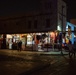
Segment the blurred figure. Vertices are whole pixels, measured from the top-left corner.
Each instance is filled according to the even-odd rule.
[[[75,58],[76,46],[76,42],[74,42],[73,47],[73,52]]]
[[[70,59],[74,54],[75,57],[75,55],[74,51],[73,46],[70,40],[69,41],[68,45],[69,51],[69,55]]]
[[[18,43],[18,51],[21,51],[22,47],[22,43],[21,39]]]

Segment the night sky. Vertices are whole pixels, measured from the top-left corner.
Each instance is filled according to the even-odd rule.
[[[33,7],[35,7],[36,5],[35,5],[34,1],[36,2],[37,0],[27,0],[27,3],[25,3],[26,0],[2,0],[0,1],[0,16],[7,16],[7,15],[11,15],[16,13],[22,13],[22,12],[25,12],[25,9],[29,10],[29,9],[32,6],[31,3],[33,3]],[[63,0],[66,1],[67,4],[67,20],[70,20],[71,18],[76,18],[76,9],[75,9],[76,8],[76,0]],[[30,6],[29,7],[27,7],[28,5],[27,4],[29,3]],[[37,4],[37,3],[36,4]]]

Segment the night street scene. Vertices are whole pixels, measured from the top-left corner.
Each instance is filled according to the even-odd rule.
[[[0,75],[76,75],[76,13],[75,9],[76,5],[76,1],[74,0],[23,0],[11,0],[13,1],[7,0],[3,0],[1,1],[0,2]]]

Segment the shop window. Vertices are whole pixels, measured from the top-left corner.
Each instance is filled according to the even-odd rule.
[[[37,28],[37,20],[35,20],[34,23],[34,28]]]
[[[50,26],[50,19],[46,19],[46,27],[49,28]]]
[[[28,21],[28,28],[31,28],[31,21]]]

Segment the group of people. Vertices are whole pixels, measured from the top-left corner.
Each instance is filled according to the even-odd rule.
[[[75,57],[76,47],[76,41],[73,45],[72,43],[69,39],[69,43],[67,45],[69,52],[69,56],[70,58]],[[18,51],[21,51],[22,47],[22,41],[19,41],[18,44]]]

